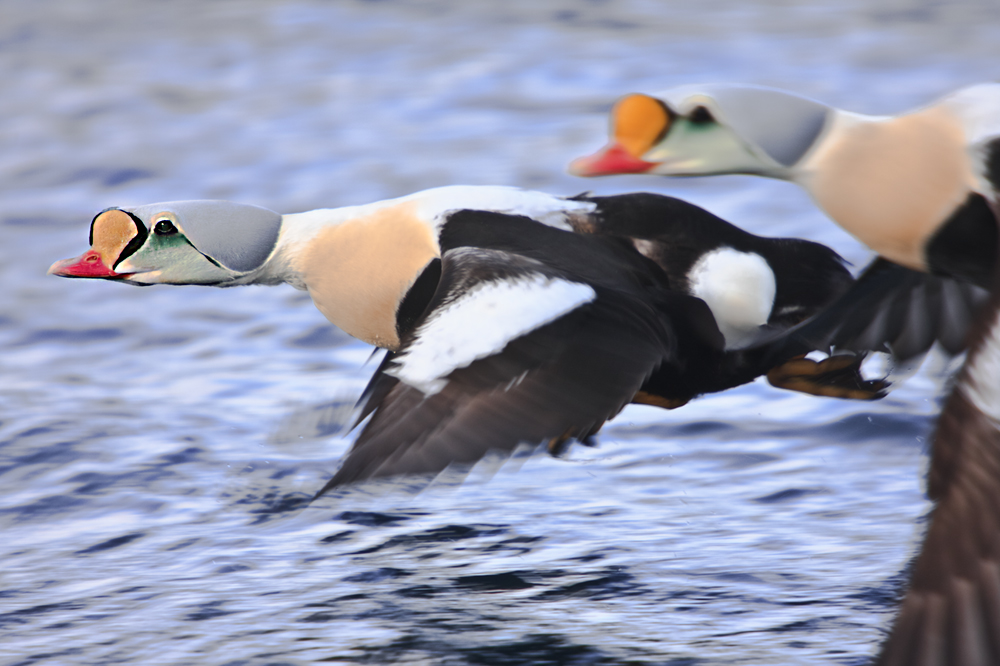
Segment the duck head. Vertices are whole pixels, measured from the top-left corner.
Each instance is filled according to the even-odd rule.
[[[793,168],[813,146],[826,125],[832,109],[809,99],[778,90],[746,85],[716,84],[699,86],[683,86],[656,95],[630,94],[620,99],[611,111],[609,143],[595,154],[572,161],[569,172],[580,177],[632,173],[643,173],[673,176],[694,176],[731,173],[755,174],[789,179]]]
[[[92,221],[90,233],[91,249],[78,257],[55,262],[49,269],[49,274],[67,277],[112,279],[139,285],[158,284],[190,284],[217,285],[235,281],[252,273],[264,264],[275,248],[282,221],[280,214],[255,206],[215,200],[193,200],[143,205],[132,209],[112,208],[101,212]]]

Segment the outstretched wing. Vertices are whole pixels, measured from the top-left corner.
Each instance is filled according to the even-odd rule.
[[[378,401],[369,420],[339,469],[317,496],[343,484],[388,475],[437,473],[454,463],[472,464],[490,451],[511,452],[521,443],[534,444],[557,437],[587,437],[628,403],[652,371],[673,358],[674,337],[664,317],[638,294],[585,283],[534,260],[513,253],[464,247],[444,253],[441,280],[433,299],[398,353],[379,371],[397,380],[386,392],[371,394]]]
[[[805,350],[837,348],[854,351],[875,351],[890,352],[897,361],[906,361],[927,352],[936,341],[950,354],[957,354],[965,349],[968,332],[978,310],[988,297],[987,291],[965,282],[911,270],[878,257],[862,273],[852,287],[820,313],[786,332],[780,334],[785,344],[776,344],[771,340],[763,340],[758,343],[772,345],[776,355],[784,353],[787,347]]]
[[[933,446],[927,494],[937,502],[921,551],[915,562],[911,582],[890,635],[877,662],[880,666],[922,664],[929,666],[981,666],[1000,663],[1000,319],[994,310],[985,325],[985,344],[973,350],[939,419]]]

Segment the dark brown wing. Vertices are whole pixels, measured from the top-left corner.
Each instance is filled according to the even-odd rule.
[[[927,352],[936,341],[949,354],[958,354],[966,348],[967,335],[977,312],[988,297],[987,290],[956,280],[911,270],[878,257],[865,269],[851,288],[820,313],[787,332],[779,333],[786,345],[779,345],[765,339],[760,342],[770,345],[777,355],[782,355],[786,347],[796,350],[827,349],[834,347],[846,350],[891,352],[895,359],[904,362]]]
[[[995,296],[989,316],[978,327],[977,341],[941,414],[934,439],[927,494],[937,502],[920,554],[915,561],[911,583],[895,623],[877,663],[881,665],[983,666],[1000,664],[1000,423],[996,420],[1000,412],[1000,321],[996,312],[999,299]]]
[[[461,248],[445,253],[441,281],[430,307],[384,372],[401,379],[385,393],[340,468],[317,496],[349,482],[398,474],[434,474],[453,464],[472,464],[491,451],[512,452],[520,443],[533,444],[567,435],[582,438],[597,430],[626,405],[653,370],[674,357],[674,339],[664,316],[637,293],[584,284],[537,261],[502,251]],[[455,340],[466,339],[467,331],[441,331],[442,320],[457,322],[467,322],[486,338],[509,339],[467,364],[454,367],[443,361],[441,375],[427,374],[426,358],[446,357]],[[480,296],[483,289],[505,289],[508,284],[521,309],[538,312],[549,310],[562,313],[532,328],[502,330],[513,325],[508,318],[494,318]],[[566,305],[562,289],[567,283],[576,295],[590,289],[593,297],[562,312]],[[676,295],[686,305],[691,297]],[[420,368],[407,367],[421,360]]]

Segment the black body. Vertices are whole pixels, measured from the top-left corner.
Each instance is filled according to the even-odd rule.
[[[928,265],[934,274],[956,278],[976,285],[984,289],[988,289],[996,269],[998,240],[997,219],[986,198],[977,193],[971,193],[961,207],[957,209],[937,231],[927,244],[926,253]]]
[[[785,341],[778,353],[770,343],[751,350],[725,351],[723,337],[706,302],[687,294],[687,272],[703,253],[724,245],[764,255],[777,275],[778,293],[772,319],[776,328],[785,327],[818,312],[853,282],[837,253],[813,242],[755,237],[693,205],[657,195],[588,198],[599,207],[595,214],[572,218],[576,233],[548,226],[526,217],[466,209],[449,214],[439,233],[442,258],[429,263],[402,302],[396,317],[402,343],[399,351],[386,357],[363,395],[359,420],[371,416],[341,467],[319,494],[349,482],[390,475],[436,473],[453,463],[474,463],[490,450],[510,452],[520,444],[590,437],[641,390],[676,406],[702,393],[724,390],[753,380],[785,359],[811,350]],[[421,328],[435,313],[450,306],[479,284],[537,276],[590,285],[596,298],[542,326],[513,339],[497,352],[450,372],[441,391],[430,395],[397,379],[392,373],[421,335]]]
[[[636,193],[606,197],[578,196],[576,200],[595,202],[599,208],[594,220],[593,232],[653,242],[644,247],[644,253],[656,262],[668,275],[674,288],[687,291],[689,287],[687,275],[695,263],[706,253],[724,246],[739,251],[759,254],[767,261],[775,275],[777,290],[769,324],[785,326],[800,322],[843,293],[852,285],[853,279],[842,258],[828,247],[814,242],[798,239],[760,237],[745,231],[701,208],[679,199],[648,193]]]

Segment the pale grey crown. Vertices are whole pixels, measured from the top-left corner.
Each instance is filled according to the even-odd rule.
[[[175,214],[177,226],[197,250],[230,270],[245,273],[260,267],[270,255],[276,243],[283,218],[276,212],[257,206],[220,200],[190,200],[149,204],[132,209],[133,213],[149,226],[149,231],[153,234],[154,215],[163,212],[169,212]]]
[[[689,113],[695,104],[690,98],[697,95],[712,98],[715,107],[710,109],[719,121],[731,127],[740,137],[764,151],[769,157],[782,166],[790,167],[800,160],[814,143],[822,131],[832,111],[830,107],[810,99],[781,90],[749,85],[731,84],[711,84],[679,87],[660,95],[665,102],[681,114]]]

